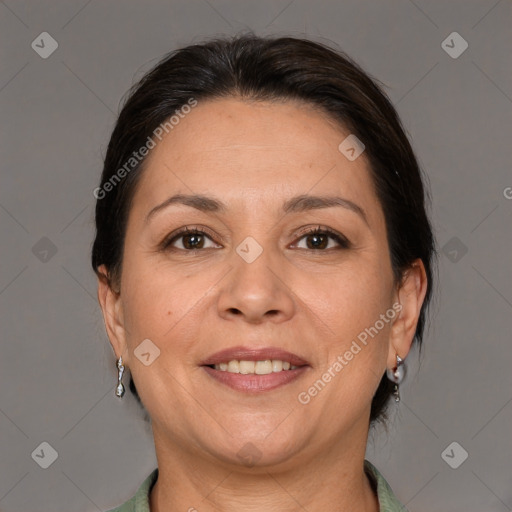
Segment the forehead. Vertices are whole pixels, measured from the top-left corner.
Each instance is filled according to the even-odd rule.
[[[361,201],[374,199],[373,188],[364,153],[354,161],[349,161],[338,149],[341,142],[350,134],[321,111],[306,103],[294,101],[278,102],[247,101],[234,98],[201,101],[175,124],[150,153],[146,159],[134,203],[148,210],[173,192],[213,194],[233,203],[267,201],[271,198],[312,192],[319,193],[341,192]]]

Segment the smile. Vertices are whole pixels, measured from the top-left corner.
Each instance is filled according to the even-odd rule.
[[[306,365],[298,367],[289,365],[289,369],[285,369],[289,363],[277,360],[276,369],[281,364],[282,369],[265,373],[255,373],[257,363],[263,363],[266,370],[274,365],[274,361],[270,361],[270,366],[268,361],[239,361],[235,360],[223,364],[232,365],[233,371],[220,369],[220,364],[212,366],[202,366],[206,373],[217,382],[227,386],[237,391],[248,393],[258,393],[266,391],[270,391],[292,382],[301,377],[310,367]],[[252,363],[252,371],[249,364],[244,371],[245,364],[246,363]],[[240,362],[242,369],[245,373],[240,372]],[[234,370],[238,365],[238,371]]]
[[[278,372],[297,369],[299,366],[292,365],[289,361],[277,360],[263,360],[259,361],[239,360],[230,360],[232,361],[219,363],[220,364],[211,365],[215,370],[226,371],[230,373],[265,375]]]

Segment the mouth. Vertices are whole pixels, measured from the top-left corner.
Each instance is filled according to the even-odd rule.
[[[234,347],[214,354],[200,364],[207,373],[217,381],[238,391],[247,392],[258,392],[271,390],[293,381],[302,375],[310,366],[307,361],[295,354],[274,347],[255,349],[244,347]]]
[[[289,361],[285,361],[276,359],[271,359],[254,361],[250,360],[232,360],[223,362],[218,364],[205,365],[219,371],[225,371],[230,373],[245,374],[265,375],[278,372],[292,370],[299,368],[297,365],[292,365]]]

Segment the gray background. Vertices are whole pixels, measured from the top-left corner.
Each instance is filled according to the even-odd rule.
[[[0,382],[0,510],[7,512],[102,511],[129,499],[156,464],[150,429],[129,392],[122,401],[114,397],[115,366],[96,298],[96,281],[88,260],[93,236],[93,189],[98,185],[102,159],[121,99],[131,84],[168,51],[213,35],[232,34],[251,27],[257,34],[293,35],[334,42],[382,82],[398,110],[431,183],[433,197],[432,214],[440,250],[438,291],[422,357],[411,353],[400,406],[392,403],[389,433],[380,428],[371,433],[367,457],[381,470],[410,512],[511,510],[512,354],[510,339],[512,311],[511,234],[512,199],[511,151],[512,103],[511,59],[512,9],[511,1],[283,1],[237,2],[233,0],[151,1],[6,1],[0,2],[1,66],[0,89],[2,168],[0,215],[3,244],[0,277],[1,335]],[[467,50],[455,60],[440,45],[455,30],[470,44]],[[30,45],[45,30],[58,42],[58,49],[45,60]],[[50,468],[42,469],[31,454],[45,441],[59,453]],[[468,458],[455,470],[444,461],[460,462],[462,452],[458,446],[443,458],[442,453],[454,440],[468,452]]]

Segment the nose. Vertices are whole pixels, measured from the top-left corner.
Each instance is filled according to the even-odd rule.
[[[232,320],[238,317],[249,323],[257,324],[267,321],[278,323],[289,320],[293,316],[296,307],[292,291],[287,283],[284,262],[280,265],[278,258],[271,259],[269,252],[264,250],[256,260],[249,263],[236,253],[233,254],[233,270],[229,273],[218,298],[218,307],[219,315],[225,319]]]

